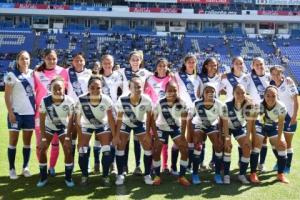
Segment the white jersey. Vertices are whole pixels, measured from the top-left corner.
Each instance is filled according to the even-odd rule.
[[[103,94],[107,95],[112,99],[113,103],[116,103],[118,98],[117,92],[119,87],[122,89],[123,87],[123,79],[124,81],[122,74],[118,71],[113,71],[113,73],[109,76],[104,76],[103,74],[102,78],[103,86],[102,90]]]
[[[241,127],[245,127],[247,123],[246,118],[246,116],[245,107],[241,107],[240,109],[236,109],[234,106],[234,102],[232,101],[228,102],[226,102],[226,107],[227,111],[224,113],[227,113],[228,121],[229,128],[234,130],[238,127],[235,126],[240,125]],[[233,112],[235,113],[232,113]],[[236,124],[237,123],[239,124]]]
[[[75,109],[76,114],[79,114],[81,117],[80,123],[81,127],[86,128],[90,128],[94,129],[97,128],[90,120],[86,115],[84,111],[84,109],[89,110],[92,112],[93,116],[99,122],[104,125],[107,125],[108,123],[107,111],[112,109],[112,100],[107,95],[103,95],[102,94],[100,103],[96,106],[91,105],[89,100],[88,99],[88,94],[85,94],[81,96],[80,95],[79,100],[76,104]],[[82,103],[80,100],[82,98],[87,100],[89,102],[85,103]]]
[[[191,95],[189,94],[188,89],[190,89],[191,86],[190,85],[185,83],[184,81],[180,76],[180,72],[176,72],[175,75],[176,83],[177,81],[179,91],[178,91],[180,98],[185,100],[186,103],[189,108],[193,106],[193,100],[194,102],[197,98],[198,100],[197,93],[198,89],[200,86],[201,82],[199,76],[192,74],[192,75],[185,73],[187,77],[187,80],[192,83],[192,86],[194,91],[193,95],[194,94],[195,99],[192,99]]]
[[[45,100],[45,99],[50,97],[51,99],[51,96],[46,96],[41,103],[40,108],[40,113],[46,113],[46,117],[45,126],[50,129],[55,131],[59,131],[55,124],[58,120],[67,128],[69,119],[69,117],[74,111],[74,102],[72,98],[67,95],[64,95],[64,100],[59,105],[51,104],[46,109]],[[50,117],[51,116],[49,115],[53,113],[54,109],[57,115],[58,116]],[[50,110],[53,112],[51,113],[49,114],[48,110]]]
[[[24,73],[20,74],[17,78],[16,76],[13,72],[9,72],[4,79],[5,84],[12,86],[12,90],[11,99],[12,104],[13,112],[17,113],[20,115],[34,115],[35,113],[31,103],[28,95],[34,95],[34,87],[33,72],[30,68],[27,74]],[[20,79],[26,79],[30,85],[29,87],[26,87],[26,91]]]
[[[234,87],[231,82],[233,78],[235,79],[237,83],[242,84],[247,90],[248,83],[249,85],[248,80],[249,80],[246,75],[247,74],[243,74],[239,77],[235,76],[232,74],[233,77],[228,77],[228,74],[226,74],[226,77],[221,80],[221,83],[220,90],[224,89],[226,92],[226,101],[229,101],[233,99],[233,87]]]
[[[226,105],[225,105],[220,101],[217,99],[214,100],[214,104],[209,108],[208,109],[203,106],[203,109],[206,115],[206,119],[204,119],[202,115],[201,117],[199,111],[196,107],[197,104],[203,101],[201,99],[194,101],[194,105],[193,107],[190,111],[190,116],[193,116],[192,123],[196,125],[200,125],[203,128],[207,128],[207,124],[202,123],[207,120],[210,123],[208,124],[214,126],[218,125],[220,117],[227,117],[227,110]]]
[[[268,110],[263,104],[263,102],[261,102],[260,107],[260,113],[259,118],[260,122],[266,125],[272,126],[275,124],[273,123],[278,123],[278,120],[279,116],[283,116],[284,119],[287,112],[285,105],[281,101],[277,101],[275,105],[272,109]]]
[[[203,85],[208,82],[213,84],[216,90],[216,95],[218,96],[221,89],[221,76],[219,75],[215,75],[215,76],[211,78],[206,75],[207,76],[202,77],[201,73],[199,76],[201,84],[200,82],[200,84],[201,88],[200,86],[200,98],[203,94]]]
[[[297,97],[298,93],[297,88],[294,82],[288,83],[287,79],[284,79],[280,86],[278,86],[278,92],[279,100],[283,103],[284,103],[287,109],[287,111],[290,117],[292,117],[294,112],[294,102],[293,98],[296,94]]]
[[[141,122],[146,122],[146,114],[147,112],[152,110],[152,103],[150,98],[146,95],[142,94],[141,97],[139,104],[135,106],[131,105],[131,103],[129,103],[127,104],[133,112],[135,115],[137,120]],[[122,122],[130,127],[137,127],[136,125],[132,123],[130,118],[129,118],[125,112],[122,101],[121,100],[128,97],[129,98],[128,96],[123,96],[118,99],[117,106],[117,112],[123,112],[123,115]]]
[[[263,86],[264,87],[257,86],[257,84],[255,84],[252,77],[251,78],[251,73],[247,75],[248,82],[247,89],[246,87],[247,92],[252,99],[255,104],[259,104],[263,99],[262,97],[261,99],[261,95],[263,96],[264,93],[266,88],[269,86],[270,80],[270,75],[268,74],[266,74],[262,76],[254,76],[258,77]]]
[[[69,74],[68,91],[68,95],[73,98],[74,101],[77,101],[78,99],[78,94],[77,96],[76,91],[77,89],[77,93],[83,92],[80,95],[84,94],[88,92],[88,82],[92,74],[91,70],[86,68],[81,72],[72,71],[71,73],[75,73],[75,74],[77,77],[77,82],[72,83],[70,75]],[[70,67],[68,70],[68,73],[70,73]]]
[[[156,125],[160,130],[167,131],[173,131],[173,130],[169,125],[170,121],[168,124],[169,119],[166,119],[164,115],[163,116],[163,112],[168,112],[174,120],[175,123],[180,129],[181,125],[181,115],[188,112],[188,110],[185,102],[181,100],[180,100],[171,107],[167,106],[163,108],[159,100],[153,111],[155,116],[156,116]],[[165,110],[166,108],[167,110],[167,111]]]
[[[144,68],[140,68],[138,71],[134,72],[125,68],[122,68],[118,71],[122,73],[123,79],[123,91],[122,96],[127,95],[130,93],[129,86],[129,81],[127,77],[137,76],[141,79],[143,84],[141,85],[144,87],[146,80],[149,76],[153,75],[153,73]],[[126,73],[130,73],[131,71],[131,74],[129,75]]]

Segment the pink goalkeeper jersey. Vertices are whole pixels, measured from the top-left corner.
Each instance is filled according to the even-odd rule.
[[[153,105],[155,105],[158,103],[159,99],[163,98],[165,95],[165,91],[167,83],[172,80],[172,78],[171,76],[167,76],[163,78],[155,77],[157,76],[153,75],[146,80],[145,89],[145,94],[149,95],[152,101]]]
[[[36,98],[36,102],[37,108],[39,108],[41,102],[44,97],[50,94],[50,82],[57,76],[61,76],[65,81],[65,88],[69,88],[67,87],[68,83],[68,74],[67,70],[59,66],[56,66],[54,69],[50,70],[45,70],[40,72],[36,71],[34,73],[34,78]],[[39,111],[36,112],[39,113]]]

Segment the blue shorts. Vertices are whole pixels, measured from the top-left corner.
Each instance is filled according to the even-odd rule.
[[[53,130],[47,127],[46,128],[45,132],[53,136],[55,134],[57,134],[59,137],[63,135],[67,134],[67,129]]]
[[[180,134],[180,130],[176,129],[178,130],[170,131],[166,131],[158,129],[157,132],[160,142],[161,140],[164,144],[168,144],[168,140],[169,136],[173,139],[171,140],[174,140],[179,137],[180,137],[181,133]]]
[[[212,133],[220,131],[219,130],[219,129],[218,125],[216,125],[212,126],[212,125],[208,127],[204,127],[200,125],[198,125],[192,124],[194,131],[198,131],[199,133],[199,131],[204,133],[208,135]]]
[[[278,135],[278,126],[276,125],[277,126],[264,125],[257,121],[256,122],[255,126],[256,128],[256,134],[262,137],[268,136],[266,137],[273,137]]]
[[[284,130],[283,131],[287,133],[295,133],[297,128],[297,122],[296,124],[290,125],[291,118],[287,113],[285,120],[284,126]]]
[[[28,131],[26,130],[30,131],[35,129],[35,122],[34,115],[20,115],[16,113],[14,113],[16,117],[16,123],[10,123],[7,116],[7,121],[8,129],[11,131],[18,131],[23,130]]]
[[[229,134],[232,134],[236,140],[237,140],[242,137],[246,136],[246,129],[247,128],[243,127],[240,129],[229,129]]]
[[[96,135],[104,133],[109,132],[111,131],[109,127],[110,126],[105,125],[105,126],[98,128],[87,128],[83,127],[81,128],[82,132],[82,134],[92,135],[94,132]]]
[[[133,131],[134,135],[141,135],[145,133],[146,132],[145,123],[143,126],[137,127],[130,127],[127,125],[123,123],[122,124],[120,130],[120,132],[124,132],[128,134],[130,134],[131,131]]]

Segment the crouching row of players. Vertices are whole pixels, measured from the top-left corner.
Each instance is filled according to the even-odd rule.
[[[41,107],[41,129],[42,137],[41,147],[40,170],[41,177],[37,185],[39,188],[47,184],[47,160],[46,153],[54,133],[58,134],[65,153],[65,182],[68,187],[75,186],[71,176],[73,169],[73,160],[71,154],[71,132],[74,120],[77,128],[79,140],[79,164],[82,171],[82,183],[88,183],[88,146],[91,135],[95,133],[101,144],[103,155],[102,162],[104,183],[109,184],[109,167],[113,160],[115,154],[118,172],[115,185],[124,185],[125,178],[123,171],[125,163],[125,148],[130,135],[131,131],[137,136],[144,150],[144,164],[145,168],[144,177],[145,183],[151,185],[161,185],[160,170],[161,165],[160,154],[164,141],[171,137],[181,153],[180,170],[178,181],[181,185],[187,186],[191,183],[186,179],[185,175],[188,164],[188,144],[185,136],[186,130],[193,134],[194,146],[192,183],[197,185],[201,182],[198,173],[202,143],[207,135],[212,143],[216,158],[214,179],[217,184],[230,183],[229,175],[231,155],[231,133],[237,141],[242,149],[242,154],[239,161],[240,169],[238,178],[243,184],[250,183],[245,175],[250,161],[251,169],[250,181],[259,182],[256,172],[259,154],[265,132],[277,150],[278,176],[279,181],[286,183],[288,182],[283,173],[286,161],[286,147],[284,138],[282,134],[286,112],[286,108],[278,99],[278,92],[276,86],[270,86],[266,88],[263,102],[259,105],[253,105],[246,95],[245,87],[238,83],[233,90],[234,99],[224,104],[216,99],[216,90],[213,84],[205,83],[202,98],[194,102],[194,107],[188,109],[184,101],[179,98],[177,84],[171,80],[166,87],[166,95],[153,110],[150,98],[143,94],[142,81],[136,77],[130,81],[130,94],[119,98],[116,108],[117,113],[115,117],[112,101],[108,96],[101,94],[101,78],[92,76],[88,83],[88,93],[81,96],[76,104],[64,92],[64,79],[56,78],[51,83],[51,96],[44,98]],[[150,174],[152,167],[155,175],[153,180]],[[224,169],[224,179],[221,175],[221,165]],[[255,141],[253,149],[250,139]]]

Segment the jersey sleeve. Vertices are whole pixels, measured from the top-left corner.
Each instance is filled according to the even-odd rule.
[[[40,105],[40,107],[39,112],[45,114],[46,112],[46,107],[44,101],[45,100],[43,100]]]
[[[288,85],[288,91],[292,97],[293,96],[298,95],[297,87],[296,86],[294,82],[293,82],[289,84]]]
[[[5,77],[4,80],[5,84],[12,86],[16,83],[16,78],[13,73],[9,72]]]
[[[220,106],[219,112],[220,111],[219,115],[223,118],[227,118],[228,116],[228,109],[226,105],[227,104],[220,103],[219,107]]]
[[[279,109],[279,116],[285,116],[287,114],[287,110],[285,104],[284,106],[283,103]]]
[[[119,98],[116,104],[116,111],[119,112],[124,112],[121,100],[121,98]]]

